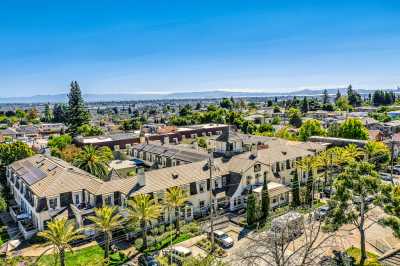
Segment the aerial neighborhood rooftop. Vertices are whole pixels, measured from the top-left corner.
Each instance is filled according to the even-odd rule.
[[[0,8],[0,266],[400,266],[400,86],[399,81],[400,1],[221,1],[2,1]]]

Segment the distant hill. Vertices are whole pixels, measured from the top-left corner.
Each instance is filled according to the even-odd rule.
[[[84,98],[88,102],[114,101],[145,100],[181,99],[204,99],[230,97],[263,97],[286,96],[317,96],[322,94],[324,89],[304,89],[299,91],[277,93],[277,92],[272,93],[268,92],[234,92],[221,90],[197,92],[180,92],[164,94],[143,93],[139,94],[120,93],[110,94],[83,94]],[[0,98],[0,103],[46,103],[67,102],[67,94],[55,94],[53,95],[38,95],[22,97],[6,97]],[[328,89],[327,88],[328,94],[332,95],[336,94],[338,89],[342,95],[346,94],[346,88],[332,88]],[[373,93],[374,90],[362,90],[356,90],[361,94],[366,94]]]

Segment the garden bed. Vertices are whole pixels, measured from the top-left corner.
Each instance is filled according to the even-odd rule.
[[[206,238],[197,242],[195,245],[206,252],[206,253],[210,253],[211,251],[211,241],[207,238]],[[216,257],[220,258],[225,257],[227,256],[227,252],[216,243],[215,243],[214,247],[214,251],[213,253]]]

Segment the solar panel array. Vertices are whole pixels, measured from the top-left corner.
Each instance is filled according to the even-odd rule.
[[[24,172],[21,176],[21,177],[24,181],[30,185],[31,185],[39,181],[47,176],[47,174],[40,169],[35,166],[33,166],[31,162],[28,161],[25,161],[21,162],[21,164],[24,168]]]

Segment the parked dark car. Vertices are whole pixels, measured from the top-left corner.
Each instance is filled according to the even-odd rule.
[[[156,259],[155,256],[151,255],[147,255],[143,254],[139,257],[138,261],[140,266],[158,266],[160,265]]]
[[[317,209],[314,213],[314,218],[317,220],[321,220],[325,218],[328,214],[330,209],[328,205],[324,206],[323,206]]]

